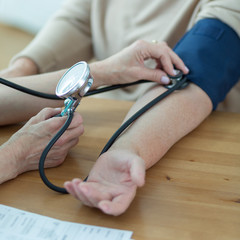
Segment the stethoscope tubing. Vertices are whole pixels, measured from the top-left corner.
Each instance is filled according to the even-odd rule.
[[[104,147],[99,156],[106,152],[112,145],[115,141],[122,133],[126,129],[131,126],[131,124],[143,114],[159,102],[176,90],[179,90],[188,85],[188,81],[185,75],[183,78],[177,82],[174,86],[170,88],[160,95],[151,101],[138,111],[121,125],[119,129],[115,132]],[[63,126],[58,132],[50,141],[44,150],[40,158],[39,165],[39,173],[41,178],[45,184],[47,186],[51,189],[57,192],[66,194],[68,193],[65,188],[59,187],[50,182],[47,177],[45,173],[45,169],[44,167],[46,158],[48,153],[56,142],[62,135],[66,130],[70,124],[73,118],[74,112],[69,110],[67,119]],[[39,92],[22,86],[11,82],[5,79],[0,78],[0,83],[15,89],[34,96],[44,98],[56,100],[64,100],[55,95]],[[146,80],[141,80],[133,83],[115,85],[102,88],[90,91],[84,96],[88,96],[108,91],[137,84],[150,82]],[[88,177],[83,180],[87,181]]]
[[[0,83],[7,86],[33,96],[49,99],[56,100],[63,100],[63,99],[54,94],[49,94],[33,90],[26,87],[24,87],[20,85],[7,80],[0,77]],[[91,90],[87,92],[84,96],[85,97],[94,95],[117,89],[126,87],[138,84],[150,82],[146,80],[141,80],[136,82],[123,84],[118,84],[101,88],[99,88],[95,90]]]
[[[41,178],[45,184],[47,186],[51,189],[57,192],[66,194],[68,193],[65,188],[59,187],[50,182],[46,176],[44,167],[46,158],[48,154],[48,153],[56,142],[62,135],[67,129],[71,123],[74,115],[73,111],[70,109],[68,112],[67,118],[64,124],[54,137],[53,137],[45,148],[41,155],[39,162],[39,173]],[[56,117],[61,117],[57,115]]]

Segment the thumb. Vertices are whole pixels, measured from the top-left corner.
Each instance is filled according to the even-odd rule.
[[[141,158],[135,158],[133,159],[132,160],[132,165],[130,171],[133,182],[135,182],[138,187],[140,187],[144,185],[145,181],[145,163],[143,159]]]
[[[146,67],[142,69],[141,68],[142,74],[141,73],[142,79],[146,79],[147,80],[156,82],[160,84],[168,84],[170,83],[170,79],[167,76],[165,72],[159,69],[155,69],[147,68]]]
[[[66,122],[67,116],[59,117],[53,117],[57,115],[61,112],[61,109],[59,108],[54,109],[50,108],[45,108],[38,114],[33,118],[35,118],[34,121],[31,122],[31,124],[37,124],[43,128],[50,133],[53,133],[60,129],[64,124]]]
[[[61,108],[47,108],[49,107],[42,109],[38,114],[31,118],[31,122],[33,123],[37,123],[48,119],[61,112]]]

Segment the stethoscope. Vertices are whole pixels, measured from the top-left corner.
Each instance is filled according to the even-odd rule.
[[[86,62],[82,61],[77,63],[67,70],[64,75],[60,79],[56,88],[56,95],[47,94],[29,89],[16,84],[1,78],[0,79],[0,83],[1,83],[17,90],[36,96],[44,98],[61,100],[64,99],[64,107],[60,114],[54,117],[67,116],[67,120],[62,127],[58,132],[50,141],[44,150],[40,158],[39,165],[39,171],[41,178],[47,187],[57,192],[64,193],[68,193],[65,188],[59,187],[55,185],[49,181],[45,174],[45,170],[44,166],[46,157],[48,153],[56,142],[62,135],[66,130],[70,124],[73,118],[74,112],[80,103],[82,97],[104,92],[112,90],[137,84],[149,82],[150,81],[142,80],[133,83],[113,85],[95,90],[90,90],[93,83],[93,78],[90,73],[89,65]],[[174,76],[169,76],[171,84],[165,86],[167,90],[147,104],[121,125],[119,129],[112,136],[104,147],[100,154],[100,155],[107,151],[112,145],[119,135],[127,128],[138,118],[144,113],[160,101],[176,90],[184,89],[189,83],[186,77],[180,70],[176,70],[177,74]],[[87,181],[87,177],[86,177],[84,181]]]

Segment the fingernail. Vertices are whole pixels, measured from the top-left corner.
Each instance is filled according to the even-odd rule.
[[[175,70],[174,68],[173,73],[173,75],[177,75],[179,72],[179,70]]]
[[[188,73],[189,71],[189,70],[186,66],[185,69]]]
[[[170,79],[166,76],[162,76],[161,81],[163,84],[169,84],[170,83]]]

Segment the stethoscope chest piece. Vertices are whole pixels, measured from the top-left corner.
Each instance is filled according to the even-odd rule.
[[[60,80],[56,88],[56,95],[61,98],[66,99],[65,102],[65,108],[61,114],[61,115],[65,115],[69,109],[73,110],[74,111],[80,102],[82,97],[86,94],[92,85],[93,81],[93,79],[90,73],[90,69],[88,64],[86,62],[82,61],[77,63],[67,70]]]
[[[183,72],[180,70],[175,69],[176,73],[175,76],[169,75],[168,76],[171,82],[170,84],[166,85],[164,86],[169,89],[173,88],[176,84],[184,78]],[[188,87],[189,81],[188,83],[187,81],[183,83],[179,89],[182,89],[186,87],[187,85]]]
[[[67,98],[71,96],[71,97],[82,98],[90,88],[93,82],[93,79],[90,73],[90,69],[88,64],[82,61],[77,63],[67,70],[66,72],[59,81],[59,82],[56,88],[56,95],[62,98]]]

